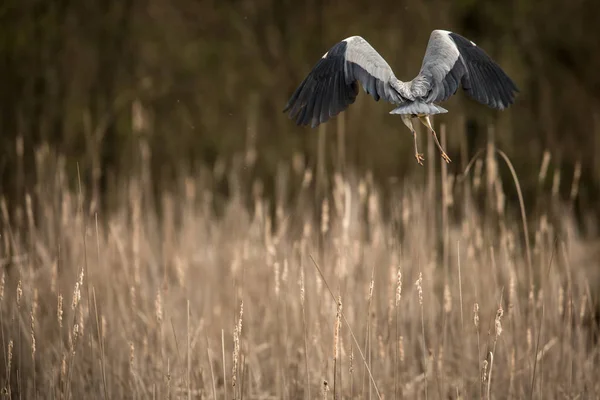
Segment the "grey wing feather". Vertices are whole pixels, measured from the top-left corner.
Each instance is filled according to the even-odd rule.
[[[387,63],[367,41],[357,35],[337,43],[320,59],[292,95],[283,111],[289,113],[290,118],[295,119],[298,125],[306,125],[310,124],[313,128],[341,112],[354,102],[358,93],[358,82],[362,85],[363,89],[377,101],[382,98],[389,102],[398,104],[404,101],[398,92],[398,81]]]
[[[495,109],[503,109],[514,103],[515,93],[518,92],[518,88],[508,75],[479,47],[469,40],[455,33],[441,30],[435,30],[431,34],[420,71],[417,77],[412,81],[411,90],[414,96],[428,102],[440,102],[446,100],[455,93],[460,85],[472,98],[481,103]]]

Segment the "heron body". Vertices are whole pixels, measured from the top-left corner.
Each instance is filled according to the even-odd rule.
[[[518,88],[503,70],[475,43],[455,33],[443,30],[435,30],[431,33],[419,74],[412,81],[404,82],[396,78],[392,69],[381,55],[361,36],[351,36],[332,46],[315,65],[291,96],[284,110],[298,125],[315,127],[348,108],[357,99],[359,83],[365,92],[378,101],[382,98],[396,107],[389,113],[401,115],[402,120],[413,134],[416,160],[422,165],[423,157],[418,151],[416,133],[411,122],[416,118],[425,125],[432,134],[443,158],[450,162],[438,139],[428,116],[448,112],[438,104],[456,93],[459,86],[478,102],[494,109],[502,110],[513,104]]]

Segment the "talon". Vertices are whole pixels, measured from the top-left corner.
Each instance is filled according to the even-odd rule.
[[[417,161],[420,165],[423,165],[424,158],[423,154],[419,153],[415,153],[415,157]]]
[[[448,155],[444,152],[443,153],[442,151],[441,156],[448,164],[449,162],[450,164],[451,160]]]

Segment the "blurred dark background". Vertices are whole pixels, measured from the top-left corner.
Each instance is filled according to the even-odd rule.
[[[147,154],[154,184],[167,186],[180,171],[231,163],[232,157],[250,148],[256,151],[254,174],[262,178],[268,192],[280,160],[290,160],[296,152],[304,154],[308,163],[315,164],[318,130],[297,127],[281,112],[290,95],[322,54],[338,41],[352,35],[362,35],[386,58],[400,80],[410,80],[417,74],[431,30],[444,28],[462,34],[484,48],[518,84],[520,93],[514,106],[504,113],[490,110],[468,98],[461,90],[444,105],[451,112],[434,120],[447,124],[450,170],[457,174],[473,154],[487,143],[490,124],[494,126],[494,141],[512,159],[527,196],[535,191],[544,150],[551,152],[550,173],[561,171],[563,194],[567,196],[576,162],[582,165],[579,207],[599,212],[600,154],[600,68],[598,2],[577,0],[447,1],[375,1],[200,0],[3,0],[0,6],[0,185],[2,196],[20,202],[38,173],[35,167],[36,150],[42,143],[65,155],[72,186],[77,183],[77,163],[84,181],[105,205],[112,181],[135,174],[140,158]],[[376,180],[428,173],[415,163],[410,135],[398,117],[387,113],[394,107],[366,96],[362,90],[356,103],[344,113],[345,163],[361,170],[371,170]],[[335,164],[339,116],[326,124],[328,161]]]

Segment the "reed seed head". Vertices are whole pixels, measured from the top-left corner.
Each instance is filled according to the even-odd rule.
[[[0,302],[2,302],[4,296],[5,282],[5,272],[3,268],[1,273],[0,280]]]
[[[561,318],[564,314],[564,288],[561,286],[560,285],[558,292],[558,301],[557,299],[558,305],[558,313]]]
[[[399,304],[401,299],[402,291],[402,272],[398,268],[397,277],[396,294],[395,301],[395,305],[397,308]]]
[[[339,344],[339,337],[341,324],[342,304],[341,295],[338,295],[337,304],[336,318],[334,330],[334,360],[337,360],[338,356]]]
[[[550,152],[546,149],[544,152],[542,161],[538,177],[538,181],[541,185],[543,183],[546,177],[551,156]]]
[[[495,319],[495,334],[497,339],[500,335],[501,335],[502,331],[501,319],[503,315],[504,312],[502,306],[500,305],[497,311]]]
[[[80,271],[79,277],[76,283],[75,284],[72,301],[72,310],[75,310],[79,303],[81,298],[81,287],[83,283],[84,272],[82,267]]]
[[[287,283],[287,282],[289,274],[289,263],[286,257],[283,262],[283,266],[281,274],[281,281],[285,286]]]
[[[451,312],[452,308],[452,297],[449,286],[450,285],[446,284],[444,286],[444,311],[448,314]]]
[[[86,307],[84,306],[79,308],[78,315],[79,335],[79,336],[83,336],[84,334],[84,330],[85,326],[84,321],[85,323],[84,317],[84,313],[86,309]]]
[[[102,340],[104,340],[106,339],[107,327],[107,321],[105,316],[103,314],[101,317],[101,332]]]
[[[309,168],[307,168],[304,173],[302,185],[303,188],[305,189],[309,187],[312,181],[313,175],[312,170]]]
[[[330,216],[329,203],[327,198],[325,198],[322,203],[321,214],[322,219],[321,220],[321,232],[322,234],[326,234],[329,230],[329,223]]]
[[[233,336],[234,346],[233,355],[232,378],[232,387],[235,387],[237,383],[237,375],[239,366],[240,352],[240,340],[242,329],[243,307],[243,299],[240,303],[239,319],[237,323],[234,328]]]
[[[59,327],[60,328],[62,328],[63,314],[63,298],[62,294],[59,293],[58,295],[57,304],[57,316]]]
[[[66,352],[64,352],[62,357],[61,364],[61,381],[65,382],[66,381],[67,371],[67,356]]]
[[[517,281],[516,274],[513,267],[510,268],[509,277],[509,309],[514,306],[515,301],[517,300],[516,281]]]
[[[58,263],[55,259],[52,265],[51,279],[50,283],[51,287],[51,291],[52,293],[56,293],[58,284],[57,285],[58,279]]]
[[[133,341],[130,341],[129,344],[129,362],[130,372],[133,373],[135,356],[135,346]]]
[[[586,294],[583,294],[581,298],[580,305],[579,315],[581,320],[582,320],[585,318],[586,310],[587,298]]]
[[[473,322],[476,329],[478,329],[479,325],[479,305],[478,303],[474,303],[473,310]]]
[[[415,281],[415,285],[418,293],[419,304],[422,305],[423,303],[423,292],[422,283],[423,279],[422,276],[422,272],[419,272],[419,278]]]
[[[280,288],[280,266],[279,262],[275,262],[273,263],[274,273],[274,286],[275,296],[277,297],[279,296]]]
[[[300,289],[300,301],[302,306],[304,306],[305,298],[305,290],[304,275],[304,271],[301,267],[300,272],[300,283],[299,281]]]
[[[16,296],[17,307],[20,308],[21,300],[23,292],[22,287],[22,282],[20,278],[17,285]]]
[[[487,382],[488,363],[487,358],[485,361],[484,359],[483,365],[482,382],[485,383]]]
[[[399,357],[400,361],[400,362],[404,362],[405,358],[404,340],[403,336],[400,336],[398,340]]]
[[[12,339],[10,339],[8,344],[7,359],[8,357],[7,366],[7,370],[10,371],[13,357],[13,351],[14,343]]]
[[[33,305],[31,310],[30,317],[31,337],[31,343],[32,359],[35,359],[36,347],[35,326],[35,308]]]

